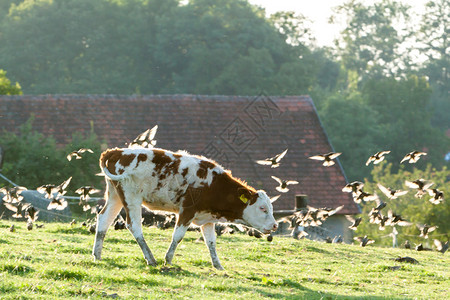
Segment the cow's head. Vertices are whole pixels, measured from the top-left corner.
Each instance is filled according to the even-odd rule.
[[[273,215],[273,207],[270,199],[267,195],[265,191],[260,190],[253,192],[249,190],[245,190],[240,193],[240,200],[248,204],[243,211],[243,221],[249,225],[262,232],[268,234],[272,231],[274,231],[279,227]]]

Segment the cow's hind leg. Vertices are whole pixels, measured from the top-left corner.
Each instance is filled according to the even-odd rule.
[[[207,223],[203,225],[202,224],[201,229],[204,239],[204,240],[209,250],[213,266],[217,269],[219,270],[223,270],[224,269],[221,264],[217,255],[216,250],[216,243],[215,224],[213,223]]]
[[[133,235],[140,247],[142,251],[147,264],[154,266],[158,265],[143,236],[142,225],[141,221],[142,217],[142,212],[141,201],[137,201],[134,203],[130,204],[130,201],[127,201],[127,227]]]
[[[190,222],[186,224],[182,224],[180,221],[180,216],[178,216],[177,224],[176,224],[172,237],[171,245],[170,245],[168,250],[166,253],[165,258],[166,264],[171,265],[174,254],[177,247],[183,238],[188,228],[189,228]]]
[[[101,253],[105,236],[108,229],[120,211],[123,206],[119,196],[117,192],[110,182],[108,180],[107,185],[107,192],[106,190],[107,200],[105,205],[97,217],[97,222],[95,240],[93,248],[93,252],[94,260],[101,260]]]

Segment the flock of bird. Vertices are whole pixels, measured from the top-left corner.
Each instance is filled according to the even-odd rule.
[[[384,230],[386,226],[393,226],[393,235],[399,234],[394,226],[409,226],[414,225],[389,209],[387,215],[383,215],[382,210],[388,205],[376,193],[372,194],[363,191],[364,183],[357,181],[348,184],[341,189],[344,192],[352,193],[354,202],[358,204],[375,201],[376,206],[372,208],[369,214],[369,222],[378,225],[380,230]],[[289,223],[294,238],[306,237],[308,234],[304,231],[298,229],[311,226],[320,226],[326,218],[334,214],[343,208],[343,205],[334,209],[307,207],[279,220]],[[427,194],[432,197],[428,199],[432,204],[437,205],[443,202],[444,198],[443,192],[435,188],[430,187],[434,184],[421,178],[413,181],[406,180],[405,184],[408,188],[416,190],[415,197],[420,198]],[[334,159],[343,153],[330,152],[325,154],[312,156],[308,159],[323,161],[322,165],[326,167],[334,166],[335,162]],[[408,193],[408,190],[395,190],[378,183],[377,187],[389,200],[396,199]],[[288,150],[287,149],[279,154],[263,160],[256,160],[257,164],[270,166],[275,169],[281,165],[281,159],[286,155]],[[427,153],[415,150],[405,155],[400,162],[416,163],[422,156],[427,155]],[[370,156],[365,163],[367,167],[370,163],[378,164],[385,159],[385,155],[389,154],[392,151],[380,151]],[[292,180],[282,180],[274,176],[270,176],[280,184],[275,190],[284,193],[288,191],[288,184],[298,184],[298,181]],[[425,224],[416,224],[420,232],[419,237],[428,239],[428,234],[438,227]],[[347,220],[351,222],[350,229],[355,230],[362,221],[362,217],[353,217],[350,215],[346,215]],[[374,243],[375,240],[365,237],[355,237],[354,240],[359,242],[362,247]],[[449,242],[444,243],[435,239],[434,243],[438,251],[445,252],[448,248]],[[324,240],[328,242],[337,242],[342,241],[342,237],[338,236],[333,239],[328,237]],[[424,247],[420,243],[416,248],[420,251]]]
[[[378,225],[380,230],[384,230],[386,226],[393,226],[394,234],[396,231],[395,226],[409,226],[413,225],[389,209],[386,216],[381,212],[388,204],[381,200],[377,194],[371,194],[364,191],[364,183],[356,181],[343,186],[342,191],[352,193],[353,199],[355,203],[375,202],[376,206],[369,212],[369,222]],[[319,226],[329,217],[341,210],[343,206],[335,208],[316,208],[308,206],[278,220],[289,224],[294,238],[300,238],[308,235],[303,229],[310,226]],[[3,202],[6,208],[14,212],[12,218],[27,219],[27,227],[30,231],[38,218],[39,211],[30,204],[24,202],[21,193],[27,189],[23,187],[18,186],[10,188],[4,187],[0,191],[3,195]],[[68,204],[64,196],[72,178],[72,176],[60,184],[46,184],[37,188],[38,192],[51,201],[47,207],[48,210],[64,210]],[[428,200],[435,205],[442,203],[444,199],[443,192],[435,188],[431,189],[433,183],[422,179],[404,182],[407,187],[416,190],[415,197],[421,198],[428,193],[432,197]],[[173,227],[175,223],[175,214],[161,214],[150,212],[143,219],[143,225],[154,226],[163,229]],[[89,203],[90,195],[101,191],[91,186],[82,186],[75,191],[79,196],[80,200],[79,205],[86,211],[96,214],[102,208],[98,206],[92,207]],[[136,148],[140,147],[151,148],[156,145],[155,137],[158,126],[157,125],[137,136],[127,147]],[[246,232],[251,236],[262,237],[261,233],[253,229],[234,225],[216,225],[217,234],[240,232]],[[281,160],[286,156],[288,149],[272,157],[256,161],[257,164],[277,168],[281,165]],[[343,153],[330,152],[325,154],[312,156],[308,159],[323,161],[322,165],[326,167],[333,166],[337,157]],[[390,200],[395,199],[409,193],[405,190],[395,190],[377,183],[377,188]],[[271,176],[278,184],[276,190],[280,193],[285,193],[289,191],[289,185],[300,184],[295,180],[281,179],[275,176]],[[400,163],[406,162],[415,163],[427,152],[413,151],[404,156]],[[380,151],[368,158],[366,165],[380,163],[390,151]],[[427,239],[429,234],[438,227],[425,224],[417,224],[421,238]],[[68,154],[66,160],[81,159],[85,153],[93,153],[92,149],[82,148]],[[347,220],[351,222],[350,229],[355,231],[361,223],[362,217],[354,217],[346,215]],[[353,238],[363,247],[376,241],[365,236]],[[119,214],[114,223],[114,228],[117,230],[126,228],[123,218]],[[433,240],[437,250],[444,253],[448,248],[448,240],[445,244],[438,240]],[[95,217],[82,223],[82,227],[90,225],[90,231],[95,233]],[[335,243],[342,242],[342,236],[337,236],[333,239],[328,237],[326,241]],[[416,247],[416,251],[426,249],[421,244]],[[271,202],[277,201],[281,194],[271,198]],[[274,238],[270,235],[266,238],[270,241]],[[410,246],[407,240],[404,247]]]

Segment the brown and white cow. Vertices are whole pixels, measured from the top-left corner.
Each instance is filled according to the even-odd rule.
[[[145,241],[143,235],[141,221],[141,204],[152,210],[159,210],[175,212],[178,216],[171,244],[165,256],[166,263],[170,265],[177,246],[184,236],[191,223],[200,226],[205,242],[209,249],[213,266],[218,269],[223,269],[217,256],[216,249],[215,222],[230,222],[247,225],[257,229],[264,233],[269,233],[277,229],[277,223],[273,216],[273,209],[270,199],[265,192],[261,190],[257,191],[238,179],[232,177],[231,173],[213,161],[201,156],[191,155],[184,151],[174,152],[156,148],[146,149],[115,148],[103,152],[100,158],[100,166],[105,176],[107,187],[105,195],[106,204],[98,216],[96,234],[93,253],[95,259],[101,259],[101,252],[105,235],[107,230],[123,206],[125,210],[127,227],[133,235],[141,248],[148,264],[156,266],[156,261]]]

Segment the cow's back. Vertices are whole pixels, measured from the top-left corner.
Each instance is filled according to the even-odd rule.
[[[214,162],[203,157],[191,155],[186,152],[173,152],[156,148],[149,149],[145,148],[135,149],[126,148],[122,149],[117,148],[108,150],[102,153],[100,160],[100,165],[109,180],[119,181],[125,194],[134,197],[143,199],[146,206],[152,209],[166,210],[177,212],[187,193],[190,193],[194,189],[200,189],[210,185],[215,175],[224,172],[223,168],[218,165]]]

